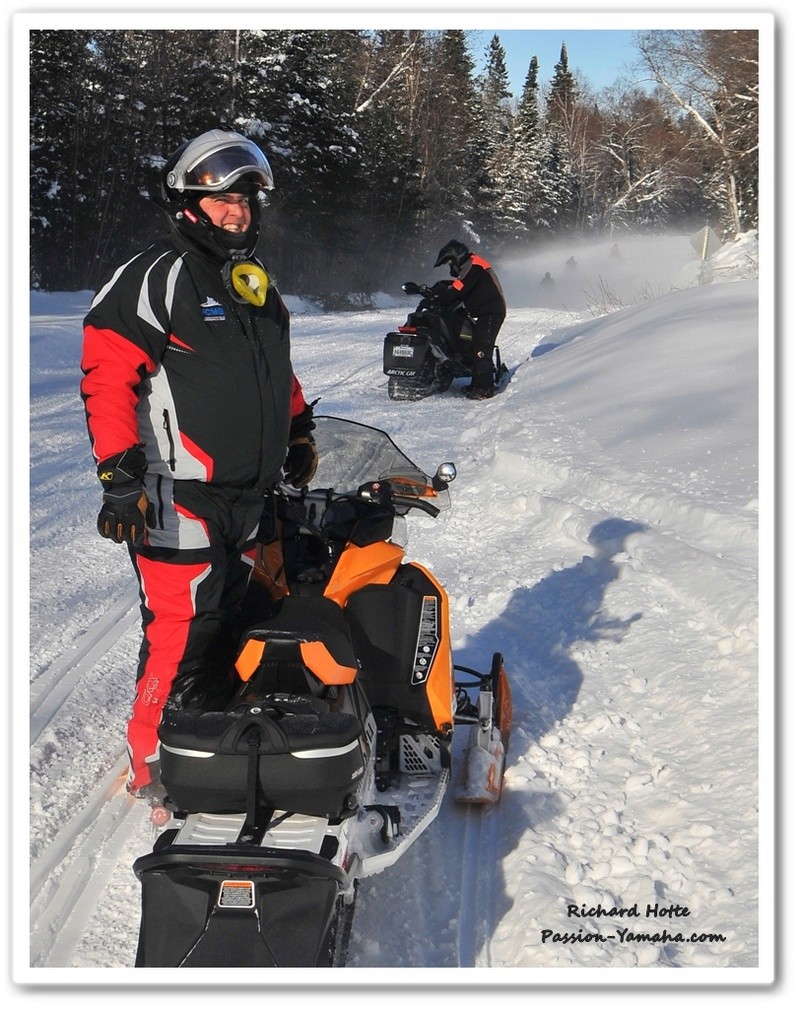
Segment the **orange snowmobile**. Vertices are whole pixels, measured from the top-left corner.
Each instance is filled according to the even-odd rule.
[[[457,476],[452,463],[441,464],[433,478],[426,475],[380,430],[334,417],[317,417],[315,437],[320,460],[313,486],[302,491],[280,487],[271,530],[265,530],[250,589],[239,619],[244,623],[234,663],[238,685],[225,705],[166,708],[160,729],[160,764],[169,818],[151,852],[133,863],[143,891],[137,966],[344,966],[358,882],[394,863],[435,819],[451,780],[454,736],[460,726],[468,733],[465,761],[454,777],[457,800],[493,804],[500,796],[512,714],[509,684],[500,652],[485,673],[452,663],[447,594],[428,569],[405,558],[406,516],[416,510],[433,517],[449,505],[448,484]]]

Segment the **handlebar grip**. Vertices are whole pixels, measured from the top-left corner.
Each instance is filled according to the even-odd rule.
[[[417,498],[406,498],[396,494],[393,498],[395,502],[404,506],[417,508],[423,511],[433,517],[437,517],[441,509],[436,507],[429,502],[421,500]]]

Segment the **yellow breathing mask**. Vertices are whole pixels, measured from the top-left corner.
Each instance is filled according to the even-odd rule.
[[[241,300],[260,308],[265,304],[269,283],[269,279],[264,269],[257,263],[250,261],[243,261],[229,267],[229,276],[231,285],[235,293]]]

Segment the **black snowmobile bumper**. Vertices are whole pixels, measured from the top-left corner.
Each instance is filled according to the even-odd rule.
[[[352,888],[348,873],[325,859],[310,853],[248,846],[232,850],[230,846],[184,845],[161,849],[137,859],[132,868],[142,884],[142,911],[136,967],[272,967],[329,966],[331,934],[340,894]]]

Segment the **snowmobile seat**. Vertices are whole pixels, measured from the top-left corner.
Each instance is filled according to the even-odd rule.
[[[335,687],[355,681],[358,667],[351,640],[348,622],[341,608],[331,600],[321,597],[285,597],[275,615],[250,627],[244,635],[236,665],[240,677],[248,686],[247,697],[279,691],[311,694],[315,696],[335,696],[335,691],[326,692],[325,687]]]

